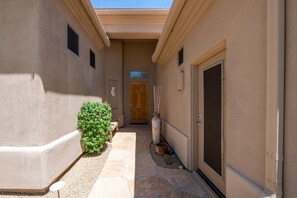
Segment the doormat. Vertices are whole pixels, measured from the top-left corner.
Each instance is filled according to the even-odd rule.
[[[165,168],[174,169],[183,169],[184,167],[182,163],[174,152],[164,138],[161,138],[161,139],[160,143],[164,144],[168,147],[168,151],[167,154],[163,155],[158,155],[156,152],[156,145],[152,142],[150,145],[150,153],[153,159],[157,166]]]

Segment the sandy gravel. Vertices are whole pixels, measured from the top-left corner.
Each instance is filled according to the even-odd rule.
[[[150,153],[154,161],[157,165],[157,166],[165,168],[173,169],[177,169],[182,166],[183,168],[183,165],[181,161],[180,161],[178,157],[174,152],[171,156],[170,154],[171,161],[172,159],[172,164],[168,165],[164,159],[164,157],[159,155],[155,152],[155,144],[151,143],[150,146]],[[169,144],[163,139],[161,139],[161,143],[166,144],[169,148]]]
[[[111,144],[100,155],[95,156],[91,156],[83,155],[75,164],[60,180],[67,182],[65,186],[61,191],[60,189],[60,194],[61,198],[87,198],[101,171],[105,163],[109,153],[111,149]],[[0,193],[0,198],[23,198],[34,197],[53,198],[57,198],[57,194],[52,192],[48,192],[44,194],[35,194],[5,193]]]

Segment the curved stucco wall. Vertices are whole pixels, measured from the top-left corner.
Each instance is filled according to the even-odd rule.
[[[80,143],[79,143],[81,135],[79,131],[74,131],[48,144],[42,146],[26,147],[16,147],[0,146],[0,159],[3,163],[0,168],[0,191],[30,191],[32,192],[37,191],[44,192],[48,186],[66,170],[73,161],[82,153],[82,149]]]
[[[0,161],[5,163],[0,169],[0,190],[35,190],[40,191],[44,190],[72,163],[81,155],[80,132],[76,131],[77,115],[83,102],[89,100],[101,102],[104,97],[104,51],[95,46],[79,23],[75,19],[61,0],[49,0],[45,1],[35,0],[10,0],[0,2],[0,22],[1,26],[0,37],[0,88],[1,92],[0,113],[0,133],[1,137],[0,144]],[[67,27],[68,23],[79,36],[79,57],[67,49]],[[96,69],[89,66],[89,49],[96,53]]]
[[[36,75],[40,59],[38,55],[38,44],[39,32],[37,31],[38,23],[38,15],[40,6],[40,2],[35,0],[23,1],[15,1],[1,1],[0,12],[0,23],[2,27],[0,33],[1,40],[0,41],[0,83],[1,89],[0,118],[1,122],[0,126],[1,136],[0,146],[7,145],[5,146],[17,145],[38,144],[31,141],[32,136],[38,136],[38,132],[41,125],[39,118],[41,113],[42,105],[42,100],[41,96],[43,91],[42,81],[38,75]]]
[[[260,186],[265,186],[265,123],[266,111],[265,112],[266,91],[266,1],[239,1],[234,0],[230,1],[215,1],[206,13],[186,37],[183,43],[184,53],[184,62],[181,66],[185,72],[184,87],[184,91],[177,91],[178,75],[179,69],[177,66],[177,51],[169,60],[166,64],[157,66],[157,81],[162,87],[162,91],[161,117],[176,129],[165,133],[174,144],[180,144],[179,133],[182,133],[184,138],[183,142],[190,142],[191,128],[191,63],[222,42],[226,40],[225,92],[225,109],[226,167],[231,166],[251,181]],[[190,143],[179,148],[179,153],[187,153],[183,163],[192,163],[190,160]],[[232,196],[229,192],[231,192],[232,185],[235,180],[231,181],[227,181],[227,195]],[[193,89],[198,89],[197,85],[193,85]]]
[[[33,0],[25,1],[14,0],[1,2],[0,18],[2,26],[1,37],[1,58],[0,73],[1,89],[5,95],[2,100],[0,118],[4,123],[0,125],[1,135],[0,145],[5,146],[38,146],[46,144],[76,129],[77,113],[83,101],[90,100],[89,96],[94,96],[93,100],[100,101],[104,95],[104,80],[103,51],[98,49],[92,42],[61,1],[43,1]],[[79,57],[67,49],[67,23],[76,31],[79,36]],[[91,49],[96,53],[96,70],[89,66],[89,50]]]
[[[103,50],[99,50],[90,39],[81,27],[61,1],[55,0],[53,1],[45,1],[42,5],[39,20],[40,33],[39,40],[39,52],[40,62],[38,72],[41,75],[45,93],[43,119],[44,125],[42,139],[39,140],[40,144],[46,144],[76,129],[77,114],[83,101],[90,100],[101,101],[104,97],[105,88],[104,87],[104,55]],[[79,57],[67,48],[67,27],[68,23],[73,28],[79,36]],[[90,49],[95,53],[96,59],[96,69],[92,68],[89,61],[89,53]]]

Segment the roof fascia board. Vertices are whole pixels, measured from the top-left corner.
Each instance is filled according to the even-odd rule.
[[[137,25],[150,24],[165,24],[169,11],[169,9],[161,9],[163,10],[157,9],[151,9],[147,10],[143,9],[96,9],[95,11],[98,17],[101,21],[103,25],[103,26],[108,25],[129,25],[133,24]]]
[[[162,31],[168,15],[170,9],[96,9],[95,11],[97,15],[100,19],[108,37],[114,39],[158,39]]]
[[[110,41],[104,29],[100,20],[97,16],[91,3],[90,0],[81,0],[81,1],[88,13],[98,32],[100,36],[106,47],[110,47]]]
[[[97,14],[102,15],[111,15],[115,16],[117,15],[134,16],[141,15],[154,16],[163,15],[167,16],[169,12],[169,9],[121,9],[123,8],[117,9],[112,9],[96,8],[95,11]]]
[[[83,29],[98,48],[101,49],[105,47],[109,47],[110,46],[110,42],[99,20],[98,18],[92,19],[92,15],[88,12],[88,10],[84,5],[83,1],[84,2],[88,1],[90,4],[90,0],[63,0],[66,6],[77,21],[82,27]],[[97,25],[95,25],[94,21],[96,21],[97,19]]]
[[[156,63],[161,53],[168,38],[175,23],[182,9],[185,2],[185,0],[174,0],[174,1],[171,7],[168,17],[166,21],[162,32],[158,42],[154,53],[152,57],[152,60],[155,64]]]
[[[173,53],[175,53],[182,44],[183,41],[187,35],[208,9],[215,0],[188,0],[184,2],[184,3],[177,17],[172,24],[172,28],[166,30],[164,29],[165,32],[161,34],[162,39],[160,39],[157,45],[156,50],[152,58],[153,62],[157,62],[162,65],[166,63]],[[175,0],[174,3],[178,2],[181,0]],[[168,20],[165,25],[166,26],[170,21]]]

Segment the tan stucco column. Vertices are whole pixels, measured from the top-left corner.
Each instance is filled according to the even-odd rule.
[[[283,148],[283,120],[284,98],[284,11],[284,0],[267,0],[267,84],[266,107],[266,154],[265,177],[265,194],[268,195],[276,194],[277,197],[282,197],[282,186]]]

